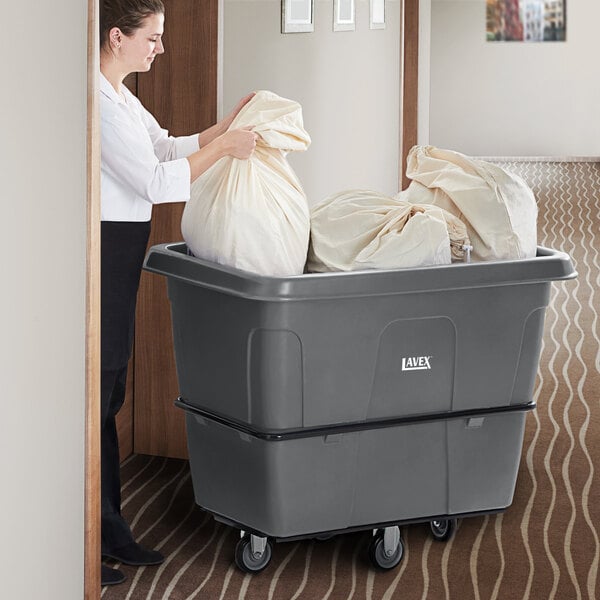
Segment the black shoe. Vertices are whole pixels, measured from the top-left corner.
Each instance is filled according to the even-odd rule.
[[[101,570],[101,586],[105,586],[116,585],[122,583],[126,580],[125,574],[120,570],[111,568],[103,564]]]
[[[135,566],[157,565],[164,562],[164,557],[160,552],[153,550],[149,550],[144,548],[134,541],[119,548],[117,548],[103,555],[103,558],[110,558],[125,564]]]

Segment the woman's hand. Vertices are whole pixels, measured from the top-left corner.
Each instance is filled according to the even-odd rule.
[[[193,182],[223,157],[230,156],[242,160],[248,159],[254,152],[259,135],[252,131],[252,125],[244,128],[236,129],[223,133],[207,144],[202,146],[198,151],[188,156],[187,159],[190,165],[190,172],[191,182]]]
[[[245,127],[245,128],[228,131],[219,137],[223,147],[225,154],[238,159],[247,159],[251,156],[255,149],[257,140],[259,136],[252,131],[252,127]]]
[[[200,147],[204,147],[226,132],[235,118],[246,104],[257,94],[252,92],[240,100],[233,110],[223,119],[214,125],[199,134],[199,138],[198,139]]]

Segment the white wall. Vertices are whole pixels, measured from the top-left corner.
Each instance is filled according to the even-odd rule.
[[[486,4],[484,0],[431,0],[431,38],[429,143],[437,146],[456,149],[468,154],[484,156],[600,156],[600,120],[597,115],[600,104],[600,78],[598,73],[600,4],[597,0],[567,0],[567,41],[563,43],[485,42],[485,16]],[[424,97],[419,102],[426,107],[428,99]],[[420,71],[426,74],[427,68],[425,64]]]
[[[431,82],[430,77],[431,53],[431,4],[432,0],[419,0],[419,17],[418,82],[418,102],[417,143],[421,145],[426,145],[429,143],[430,109],[430,86]]]
[[[395,193],[398,188],[399,122],[399,41],[400,19],[398,0],[386,0],[386,30],[369,30],[369,0],[356,0],[356,32],[332,32],[333,0],[315,0],[315,33],[280,34],[280,0],[224,0],[222,77],[223,87],[223,104],[227,112],[247,91],[265,89],[301,102],[305,126],[314,141],[306,153],[289,155],[289,160],[303,184],[311,205],[332,193],[351,188],[369,188],[388,193]]]
[[[86,3],[79,0],[63,0],[57,3],[5,2],[2,12],[0,122],[0,194],[3,210],[1,224],[2,256],[0,316],[0,377],[2,393],[2,413],[0,420],[0,582],[2,598],[25,600],[80,600],[83,596],[85,347],[86,213],[86,86],[87,18]]]

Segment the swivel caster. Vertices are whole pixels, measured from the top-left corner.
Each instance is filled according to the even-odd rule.
[[[457,525],[457,519],[442,519],[440,520],[436,520],[430,521],[430,525],[431,531],[433,538],[437,541],[446,541],[450,539],[453,535],[456,529]]]
[[[272,552],[272,543],[269,539],[250,534],[246,534],[237,542],[235,553],[235,561],[237,566],[243,571],[249,573],[257,573],[265,569],[271,560]]]
[[[383,530],[378,530],[373,537],[369,545],[368,551],[369,557],[373,565],[384,570],[388,570],[397,566],[400,562],[403,556],[403,545],[398,527],[388,527]]]

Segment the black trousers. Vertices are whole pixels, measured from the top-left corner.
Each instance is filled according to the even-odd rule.
[[[115,222],[103,221],[101,225],[101,511],[102,517],[101,530],[102,554],[109,553],[113,550],[133,541],[131,530],[121,515],[120,473],[119,450],[115,418],[125,399],[127,368],[133,342],[136,300],[143,261],[150,231],[150,222]]]

